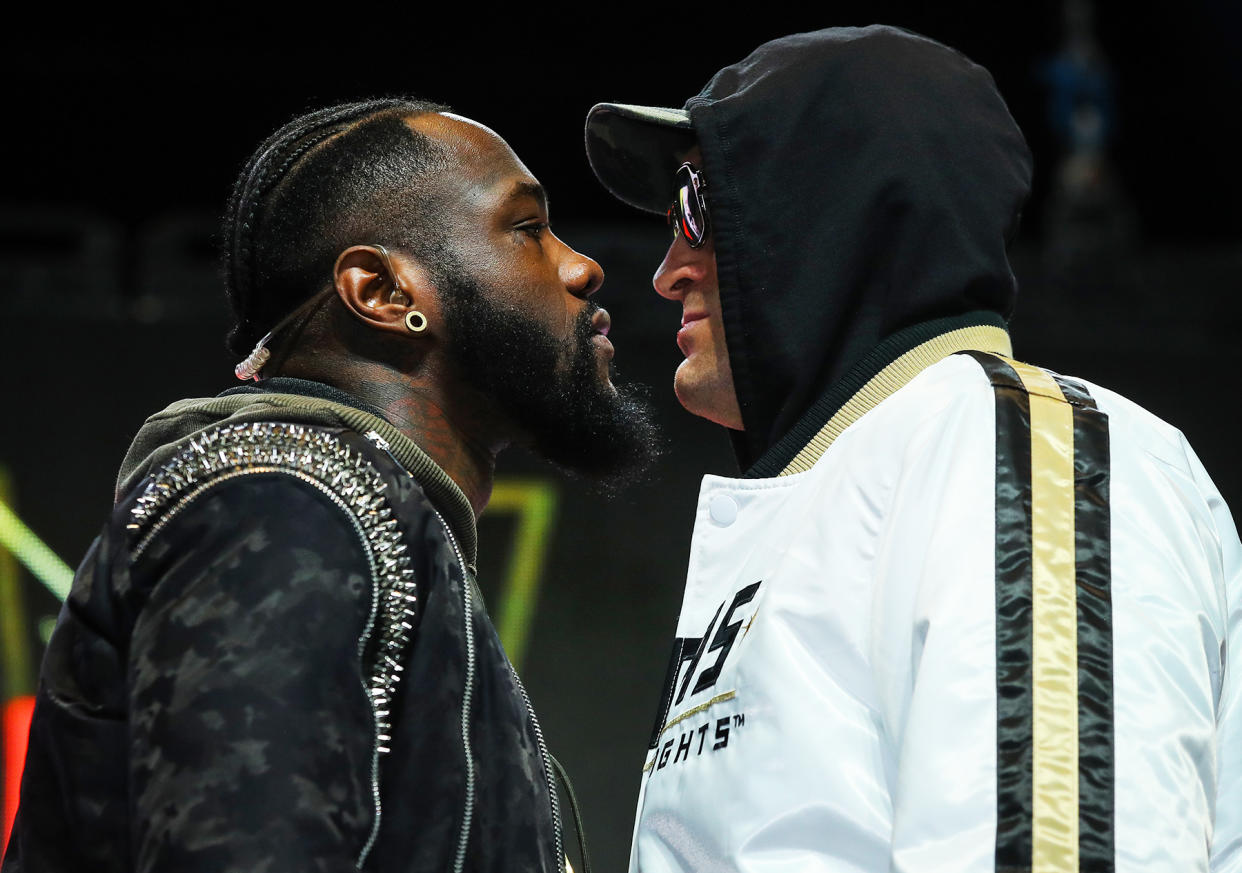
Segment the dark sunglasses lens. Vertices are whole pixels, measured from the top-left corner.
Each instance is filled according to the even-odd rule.
[[[701,218],[699,214],[697,200],[694,196],[693,192],[688,186],[684,186],[679,189],[678,195],[679,201],[679,211],[682,223],[682,229],[688,239],[692,244],[696,244],[702,240],[703,227]]]
[[[679,186],[677,196],[676,211],[681,222],[681,228],[691,245],[698,245],[703,241],[705,234],[705,222],[696,196],[688,172],[683,171],[678,174]]]

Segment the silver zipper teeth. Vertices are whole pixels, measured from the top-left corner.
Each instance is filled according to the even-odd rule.
[[[462,730],[468,764],[467,779],[467,807],[454,869],[455,873],[460,873],[463,867],[467,836],[471,820],[473,800],[473,762],[469,744],[467,719],[473,682],[474,648],[471,613],[470,580],[460,548],[451,529],[438,510],[434,510],[443,526],[462,568],[464,597],[467,613],[466,621],[468,668],[466,705],[463,709]],[[521,680],[510,662],[509,667],[522,696],[537,740],[548,789],[554,826],[554,859],[558,870],[562,869],[563,850],[562,827],[556,790],[552,782],[551,764],[541,728],[528,695]]]
[[[466,796],[463,814],[463,821],[454,862],[454,873],[461,873],[464,867],[469,832],[472,821],[474,798],[474,762],[469,736],[469,727],[474,678],[475,654],[470,577],[460,548],[450,527],[440,512],[432,508],[443,527],[456,556],[463,575],[463,600],[467,655],[467,671],[462,710],[461,731],[466,767]]]
[[[524,685],[510,662],[509,667],[523,697],[536,737],[548,788],[553,819],[555,839],[555,860],[558,870],[564,869],[564,860],[562,830],[562,824],[557,793],[554,785],[550,758],[539,722]]]
[[[417,604],[417,591],[406,546],[384,493],[387,485],[369,461],[342,445],[335,435],[297,425],[260,423],[223,427],[191,440],[188,447],[160,470],[131,510],[130,532],[142,537],[131,553],[136,561],[156,535],[181,511],[204,492],[238,476],[274,472],[293,476],[323,492],[350,520],[365,550],[372,581],[371,611],[357,647],[361,659],[379,621],[381,625],[374,659],[362,681],[375,722],[376,736],[372,751],[371,784],[375,815],[371,831],[355,865],[360,869],[378,837],[382,812],[379,788],[379,758],[390,751],[392,702],[401,674]]]

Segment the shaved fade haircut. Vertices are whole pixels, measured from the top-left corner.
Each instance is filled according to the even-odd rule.
[[[284,317],[331,282],[333,266],[341,251],[355,244],[379,244],[404,250],[432,266],[446,237],[433,181],[450,159],[442,144],[413,130],[406,121],[419,115],[449,111],[449,107],[417,99],[388,98],[334,105],[299,116],[277,130],[256,149],[237,178],[222,226],[223,260],[226,290],[234,321],[226,342],[231,353],[243,355]]]

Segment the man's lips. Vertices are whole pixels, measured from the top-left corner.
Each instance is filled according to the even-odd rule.
[[[708,317],[706,312],[694,310],[684,311],[681,327],[677,334],[677,343],[685,355],[690,353],[686,346],[687,333],[696,322],[703,321]]]
[[[601,308],[592,315],[591,325],[594,332],[590,338],[595,347],[610,359],[614,356],[615,350],[607,335],[611,328],[611,318],[607,311]]]
[[[592,329],[597,333],[606,336],[611,328],[611,319],[609,313],[604,308],[598,308],[592,316],[591,323]]]

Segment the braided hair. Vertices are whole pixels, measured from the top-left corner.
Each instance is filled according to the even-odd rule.
[[[222,227],[223,259],[226,293],[235,320],[226,341],[231,352],[242,356],[272,327],[329,282],[335,261],[342,250],[354,244],[377,243],[405,249],[420,258],[434,255],[443,233],[428,175],[447,166],[448,153],[441,144],[412,130],[405,121],[415,115],[448,111],[448,107],[415,99],[385,98],[330,106],[299,116],[278,129],[253,152],[235,183]]]

